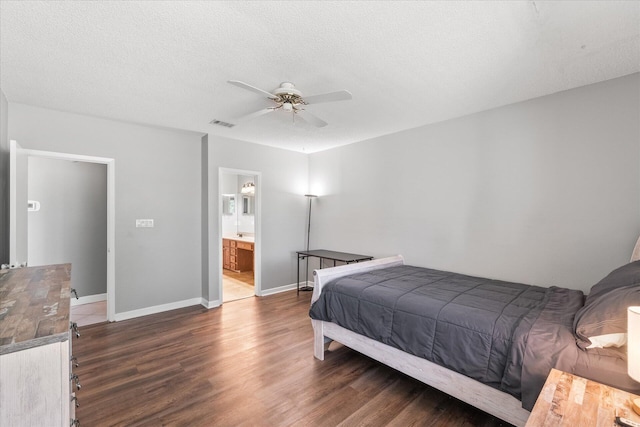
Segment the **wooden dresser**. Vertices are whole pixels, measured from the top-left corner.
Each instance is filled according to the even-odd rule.
[[[70,264],[64,264],[0,271],[0,376],[2,384],[0,388],[0,426],[71,426],[79,424],[75,418],[75,405],[72,386],[78,382],[72,382],[70,314]]]
[[[223,238],[223,268],[237,272],[253,271],[254,261],[254,243],[241,240]]]

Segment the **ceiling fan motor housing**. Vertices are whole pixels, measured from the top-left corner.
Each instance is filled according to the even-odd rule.
[[[295,87],[293,83],[288,82],[284,82],[272,93],[275,95],[281,96],[286,94],[291,95],[295,95],[302,98],[302,94],[299,90],[295,89]]]
[[[290,111],[293,106],[301,104],[304,105],[305,103],[302,97],[302,93],[294,87],[293,83],[287,82],[282,82],[280,87],[274,90],[273,94],[276,95],[286,111]]]

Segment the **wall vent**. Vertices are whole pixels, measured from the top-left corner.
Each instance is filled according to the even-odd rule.
[[[231,128],[235,126],[234,124],[230,123],[215,119],[213,119],[210,123],[210,124],[222,126],[226,127]]]

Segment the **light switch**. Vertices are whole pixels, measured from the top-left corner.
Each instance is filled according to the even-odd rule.
[[[136,228],[153,228],[154,226],[154,220],[152,219],[136,219]]]

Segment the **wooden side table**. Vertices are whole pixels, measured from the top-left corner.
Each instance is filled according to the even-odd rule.
[[[525,427],[554,426],[583,426],[606,427],[616,426],[615,422],[616,410],[618,416],[626,418],[636,422],[640,422],[640,416],[634,412],[630,404],[630,398],[638,398],[636,395],[577,376],[554,369],[552,369],[538,398]]]

